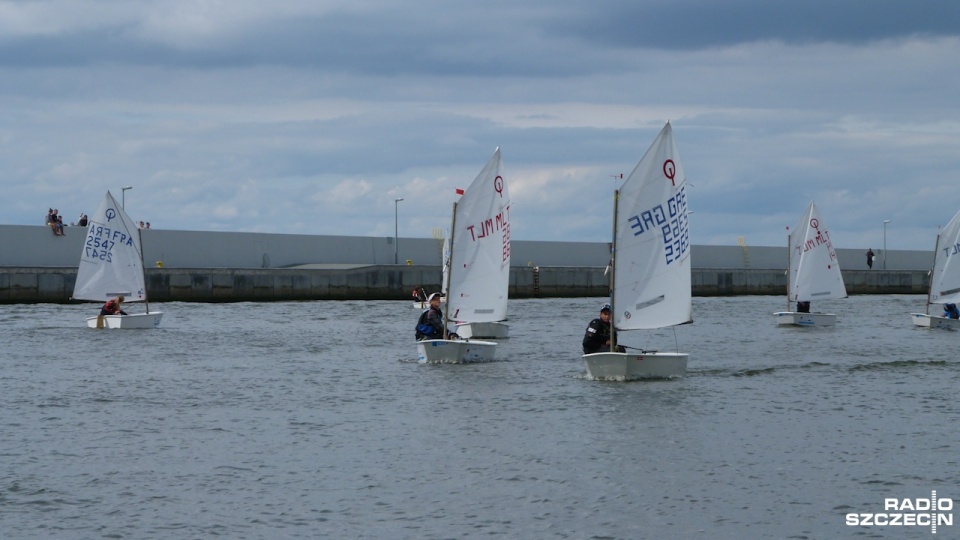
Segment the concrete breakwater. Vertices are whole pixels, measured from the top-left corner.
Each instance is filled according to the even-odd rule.
[[[214,302],[312,300],[409,300],[413,287],[424,286],[428,291],[439,290],[442,277],[440,269],[432,265],[305,265],[300,267],[259,269],[255,268],[148,268],[146,272],[148,297],[155,302],[185,301]],[[510,298],[561,297],[603,297],[608,295],[608,280],[603,267],[542,267],[527,266],[511,268]],[[70,303],[77,272],[75,268],[51,267],[0,267],[0,303]],[[694,268],[692,286],[694,296],[785,295],[786,275],[783,269],[726,269]],[[925,294],[929,285],[928,272],[919,270],[849,270],[842,273],[849,294]]]
[[[422,285],[429,290],[440,290],[441,243],[432,238],[390,238],[162,230],[142,230],[148,296],[153,302],[185,301],[212,302],[335,299],[409,299],[412,288]],[[84,228],[68,227],[66,236],[54,236],[46,226],[0,225],[0,303],[69,302],[86,236]],[[603,273],[609,258],[609,245],[604,242],[557,242],[516,240],[511,243],[512,264],[509,295],[514,298],[608,296],[608,278]],[[787,258],[786,247],[710,246],[692,245],[693,295],[785,295]],[[926,294],[933,255],[931,251],[878,251],[873,270],[867,267],[863,249],[836,249],[849,294]]]

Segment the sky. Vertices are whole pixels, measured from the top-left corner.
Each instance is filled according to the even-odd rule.
[[[514,240],[609,242],[613,193],[620,174],[628,175],[666,122],[671,121],[688,183],[691,244],[780,246],[814,199],[836,247],[933,250],[937,232],[960,208],[960,3],[941,0],[522,0],[396,2],[384,0],[0,0],[0,224],[41,225],[48,208],[57,208],[68,223],[96,210],[109,189],[133,218],[164,229],[425,238],[449,228],[456,188],[466,188],[498,146],[512,199],[511,235]]]

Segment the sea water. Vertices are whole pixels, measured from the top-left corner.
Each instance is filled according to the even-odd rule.
[[[85,328],[84,317],[97,311],[93,305],[9,305],[0,307],[3,331],[0,375],[0,537],[7,539],[330,538],[442,539],[447,538],[930,538],[931,526],[852,526],[846,515],[883,513],[885,499],[960,499],[960,445],[957,434],[960,332],[914,328],[908,313],[924,310],[923,296],[860,296],[812,306],[839,314],[833,328],[777,328],[772,313],[786,308],[783,297],[694,298],[694,323],[672,329],[623,333],[625,345],[690,353],[687,378],[654,382],[599,382],[586,379],[579,348],[584,329],[603,299],[531,299],[510,301],[511,338],[499,342],[497,362],[472,365],[417,365],[413,328],[419,314],[409,302],[363,301],[212,304],[176,303],[150,305],[165,312],[160,330],[100,331]],[[959,524],[939,526],[936,538],[958,538]]]

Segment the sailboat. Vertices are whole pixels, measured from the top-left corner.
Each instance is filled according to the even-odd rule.
[[[423,310],[429,308],[429,304],[426,300],[420,301],[421,300],[416,300],[412,302],[412,306],[416,309]],[[444,305],[446,302],[446,297],[441,295],[441,305]],[[441,294],[445,294],[442,291]]]
[[[648,351],[632,348],[630,352],[618,352],[617,331],[663,328],[692,322],[691,274],[686,182],[669,121],[614,196],[613,242],[611,269],[611,331],[610,352],[600,352],[582,355],[588,374],[593,379],[626,380],[681,377],[685,375],[689,354],[680,352]]]
[[[494,359],[496,342],[471,339],[482,333],[496,333],[505,337],[507,333],[506,326],[501,321],[505,320],[509,273],[510,251],[510,209],[509,196],[501,170],[501,153],[498,147],[488,162],[454,205],[450,237],[449,257],[445,257],[445,289],[447,293],[447,306],[444,312],[445,339],[417,341],[419,363],[450,363],[490,361]],[[456,336],[447,335],[451,322],[456,324]],[[491,325],[488,329],[477,325]]]
[[[960,329],[960,319],[954,319],[930,314],[930,304],[943,304],[960,302],[960,262],[954,257],[960,253],[960,212],[958,212],[937,237],[935,248],[935,259],[927,299],[925,313],[911,313],[911,319],[916,326],[933,328],[952,329]]]
[[[149,310],[147,299],[141,244],[140,231],[108,190],[101,205],[88,222],[86,238],[82,251],[73,295],[73,299],[103,302],[120,295],[125,296],[125,302],[144,302],[145,312],[140,314],[95,316],[87,318],[87,326],[91,328],[134,329],[158,328],[163,313]]]
[[[837,318],[836,314],[816,312],[790,311],[792,301],[798,303],[832,299],[847,298],[847,293],[844,284],[836,253],[833,247],[829,232],[813,201],[811,201],[799,224],[788,234],[788,260],[787,311],[773,313],[778,325],[815,326],[833,326]]]

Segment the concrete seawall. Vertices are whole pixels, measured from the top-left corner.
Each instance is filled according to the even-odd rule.
[[[438,267],[417,265],[310,265],[299,268],[271,269],[181,268],[150,268],[146,270],[148,297],[155,302],[185,301],[208,302],[355,299],[408,300],[413,287],[422,285],[429,291],[440,289],[441,273]],[[511,269],[510,298],[559,297],[602,297],[608,295],[608,280],[603,267],[515,267]],[[76,277],[76,268],[0,267],[0,303],[70,303]],[[785,295],[786,275],[782,269],[693,269],[692,287],[694,296]],[[926,270],[850,270],[842,273],[849,294],[926,294],[929,282]]]
[[[239,301],[338,299],[408,299],[412,288],[422,285],[429,290],[440,290],[441,243],[431,238],[385,238],[162,230],[142,230],[148,294],[152,301],[234,302]],[[66,236],[54,236],[46,226],[0,225],[0,303],[69,302],[86,236],[84,228],[68,227]],[[603,273],[610,256],[608,243],[525,241],[516,240],[512,243],[511,298],[607,296],[609,279]],[[786,247],[708,246],[692,245],[693,295],[785,295],[787,258]],[[867,268],[863,249],[836,249],[849,294],[926,294],[932,251],[879,251],[872,271]]]

